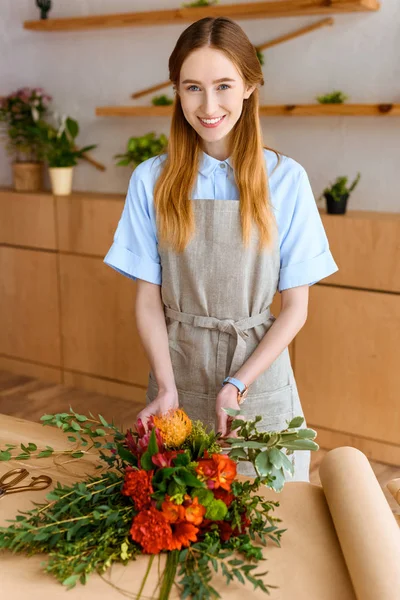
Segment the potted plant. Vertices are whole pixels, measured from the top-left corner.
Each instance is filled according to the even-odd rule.
[[[350,194],[356,186],[361,176],[359,172],[357,176],[349,188],[347,188],[347,184],[348,178],[344,176],[338,177],[332,186],[324,189],[320,199],[324,196],[326,201],[327,213],[332,214],[343,214],[346,212],[347,202]]]
[[[342,92],[340,91],[332,91],[334,92],[321,96],[317,96],[316,100],[317,99],[319,103],[324,104],[341,104],[345,102],[349,97]]]
[[[35,88],[23,87],[0,100],[0,120],[4,125],[4,129],[7,137],[6,150],[14,159],[12,164],[14,189],[18,191],[27,191],[32,192],[41,190],[43,186],[43,150],[40,139],[39,122],[47,114],[49,104],[52,98],[41,88]]]
[[[75,145],[75,139],[79,132],[79,127],[77,121],[69,117],[61,117],[53,115],[58,122],[57,127],[47,122],[43,121],[39,122],[41,142],[43,146],[45,158],[48,164],[50,178],[52,187],[52,191],[54,195],[69,195],[72,190],[73,168],[82,157],[84,153],[96,147],[98,145],[90,145],[78,150]]]
[[[162,133],[158,139],[153,131],[140,137],[132,137],[128,140],[127,147],[127,151],[123,154],[114,155],[114,158],[122,159],[117,162],[117,166],[127,166],[131,164],[135,167],[142,162],[154,156],[161,154],[166,149],[168,141],[166,136]]]

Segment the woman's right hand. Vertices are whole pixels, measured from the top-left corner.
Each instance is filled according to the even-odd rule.
[[[137,418],[141,420],[147,431],[147,421],[150,416],[158,414],[163,414],[167,412],[172,409],[177,409],[179,406],[178,394],[177,390],[172,391],[160,391],[154,400],[138,413]]]

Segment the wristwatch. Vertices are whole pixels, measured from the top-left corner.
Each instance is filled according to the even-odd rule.
[[[230,383],[234,385],[238,390],[237,397],[237,401],[239,405],[242,404],[247,396],[248,390],[249,389],[247,385],[243,383],[239,380],[233,377],[226,377],[224,380],[222,385],[225,385],[226,383]]]

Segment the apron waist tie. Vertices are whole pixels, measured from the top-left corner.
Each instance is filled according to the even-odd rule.
[[[177,321],[191,325],[195,327],[200,327],[208,329],[215,329],[223,333],[227,333],[236,339],[236,344],[231,363],[228,370],[230,376],[234,375],[243,364],[245,359],[246,349],[246,343],[245,338],[249,335],[246,330],[250,329],[258,325],[265,323],[269,320],[275,320],[271,313],[269,308],[259,314],[236,321],[232,319],[219,319],[215,317],[194,315],[174,310],[168,307],[164,307],[165,316]],[[226,370],[226,355],[228,343],[218,343],[216,373],[217,385],[222,385]]]

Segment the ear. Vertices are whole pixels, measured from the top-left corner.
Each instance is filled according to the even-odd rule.
[[[256,88],[256,86],[249,86],[245,92],[244,95],[244,99],[248,99]]]

